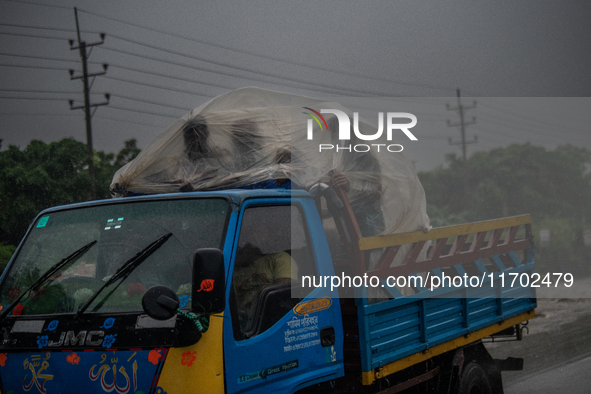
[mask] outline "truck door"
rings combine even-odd
[[[331,260],[327,247],[319,249],[326,254],[320,257],[315,247],[314,238],[325,237],[321,226],[311,229],[306,220],[306,210],[301,204],[279,205],[259,200],[246,202],[242,209],[238,225],[239,231],[234,247],[231,280],[229,284],[229,314],[231,321],[224,324],[224,349],[227,392],[292,392],[308,385],[342,376],[343,370],[341,314],[338,299],[327,298],[325,289],[313,287],[305,298],[291,298],[291,284],[305,275],[320,275],[323,270],[316,262],[323,256],[325,265]]]

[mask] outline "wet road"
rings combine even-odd
[[[510,356],[524,358],[524,370],[503,372],[505,394],[554,393],[566,392],[570,394],[591,393],[591,299],[572,299],[538,298],[537,317],[528,322],[529,333],[525,333],[523,341],[485,344],[494,358],[503,359]]]
[[[525,379],[516,381],[509,385],[505,385],[505,394],[525,394],[556,393],[567,392],[570,394],[585,394],[591,392],[591,356],[569,364],[554,367],[549,370],[541,372],[537,374],[530,375]]]

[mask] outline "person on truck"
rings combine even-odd
[[[201,180],[211,179],[218,174],[218,169],[206,162],[215,155],[209,142],[210,134],[207,122],[202,116],[197,116],[187,121],[183,128],[183,138],[185,147],[184,152],[190,168],[185,168],[186,174],[183,174],[188,181],[179,190],[184,192],[193,190],[190,180],[194,178],[197,171],[201,174],[197,177]]]
[[[332,170],[331,175],[331,181],[334,187],[341,188],[349,195],[351,206],[363,237],[368,237],[380,234],[385,230],[384,216],[381,207],[382,188],[381,177],[381,168],[378,160],[371,151],[365,152],[359,152],[352,150],[343,149],[335,153],[333,161],[339,171]],[[331,133],[331,144],[337,145],[343,142],[339,140],[339,125],[336,117],[330,117],[328,121],[328,128]],[[350,146],[355,145],[357,137],[352,132]]]
[[[298,272],[297,264],[288,253],[284,251],[275,253],[263,254],[258,247],[250,243],[248,243],[237,252],[236,262],[233,279],[233,285],[236,297],[241,328],[243,332],[249,330],[252,326],[253,320],[257,305],[259,295],[265,288],[284,283],[291,283],[292,278],[297,278]]]

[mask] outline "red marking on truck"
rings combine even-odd
[[[209,292],[213,290],[214,286],[214,280],[212,279],[206,279],[201,282],[201,286],[199,290],[197,290],[197,292],[204,291]]]
[[[162,355],[160,354],[161,350],[151,350],[148,356],[148,361],[152,363],[153,365],[157,365]]]
[[[74,352],[66,357],[66,361],[71,364],[74,365],[78,365],[80,361],[81,358]]]

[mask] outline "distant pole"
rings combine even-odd
[[[476,108],[476,101],[474,101],[472,106],[464,106],[461,102],[461,97],[460,90],[458,87],[457,92],[457,107],[452,107],[447,104],[446,106],[448,110],[458,111],[460,118],[460,123],[451,123],[449,120],[447,121],[448,127],[455,127],[460,126],[461,138],[461,142],[452,142],[451,137],[449,140],[449,145],[462,145],[462,157],[465,162],[467,158],[466,147],[467,144],[476,143],[478,142],[476,135],[473,140],[469,141],[466,140],[466,126],[476,123],[476,119],[474,116],[471,122],[465,122],[465,111],[471,109]]]
[[[69,100],[71,109],[84,109],[85,115],[86,134],[87,144],[88,166],[89,174],[91,181],[91,188],[89,198],[94,201],[97,197],[96,180],[96,173],[94,165],[94,156],[92,136],[92,125],[91,121],[92,117],[91,108],[103,105],[108,105],[110,96],[105,93],[106,102],[95,104],[90,104],[90,90],[89,77],[93,77],[106,74],[108,64],[103,64],[104,71],[99,73],[89,74],[87,61],[88,57],[87,48],[103,44],[104,42],[105,34],[101,33],[101,41],[96,43],[87,44],[86,42],[81,40],[78,17],[77,8],[74,7],[77,35],[78,46],[74,48],[74,41],[70,39],[70,49],[74,50],[78,48],[82,63],[82,75],[74,77],[74,70],[69,70],[71,79],[82,79],[84,96],[84,106],[73,106],[73,100]]]

